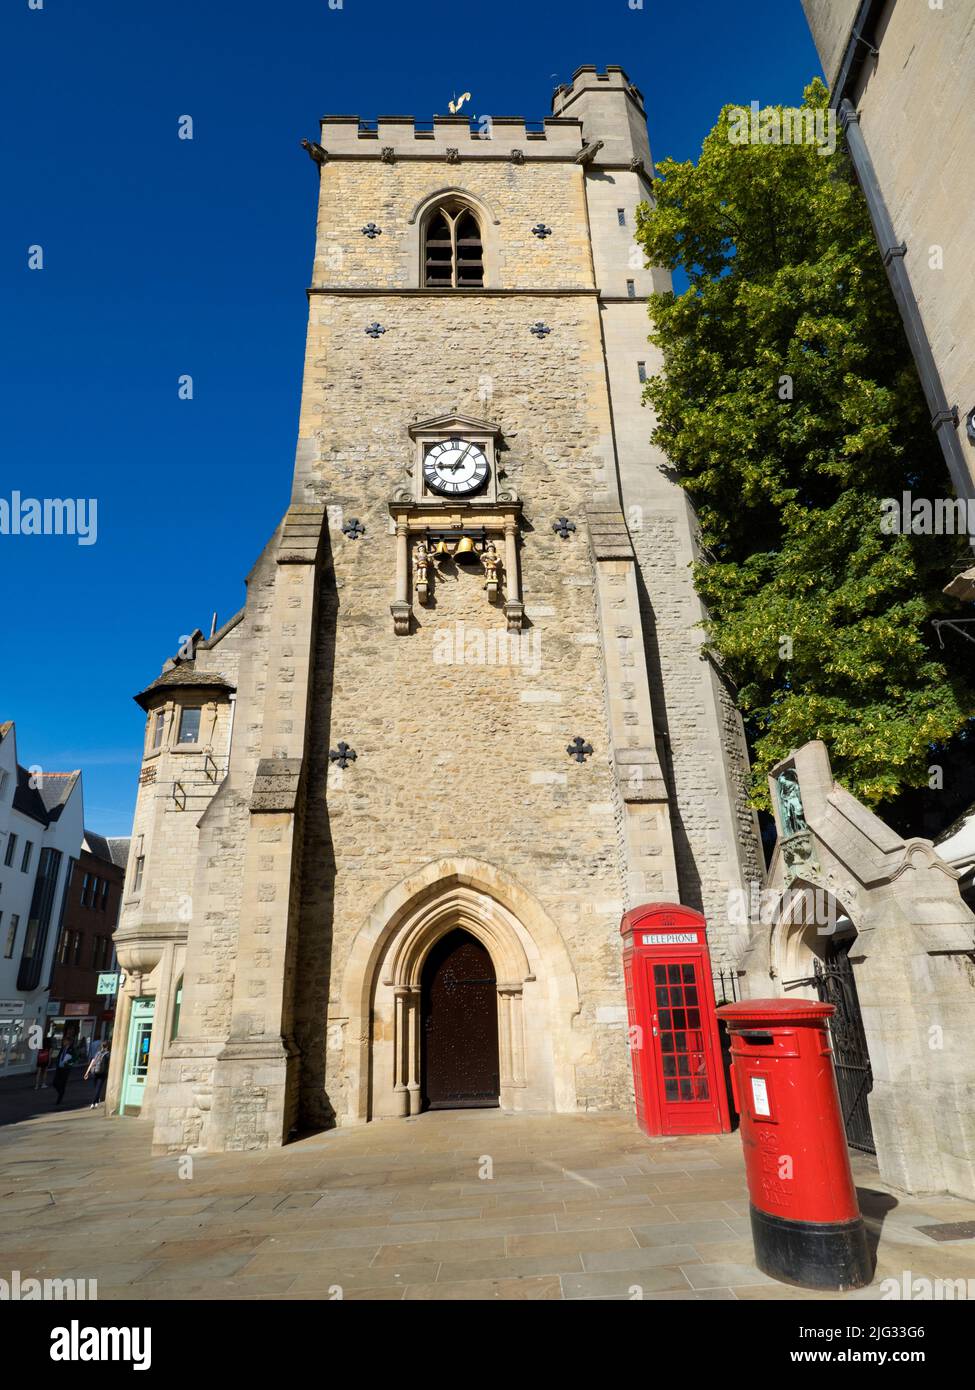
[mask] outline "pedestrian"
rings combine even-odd
[[[70,1070],[75,1060],[74,1050],[75,1046],[74,1038],[63,1040],[55,1059],[54,1088],[57,1094],[56,1106],[62,1102],[70,1074]]]
[[[91,1078],[94,1083],[94,1098],[89,1108],[97,1108],[101,1101],[108,1073],[110,1061],[110,1043],[104,1039],[99,1045],[85,1072],[85,1079]]]
[[[44,1039],[38,1052],[35,1076],[34,1090],[43,1088],[46,1084],[46,1077],[51,1058],[51,1039],[49,1035]]]

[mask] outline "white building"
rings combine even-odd
[[[18,764],[14,723],[0,723],[0,1076],[29,1070],[35,1065],[36,1051],[31,1047],[33,1026],[45,1029],[50,977],[73,859],[79,854],[84,832],[81,771],[54,772],[39,768],[27,769]]]

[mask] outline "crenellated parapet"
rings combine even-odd
[[[582,123],[576,117],[550,117],[533,123],[522,117],[484,115],[476,117],[461,116],[437,116],[425,122],[412,116],[382,116],[370,121],[355,115],[325,115],[321,121],[321,145],[327,161],[345,159],[374,159],[388,163],[401,159],[441,160],[452,163],[470,160],[501,159],[520,164],[526,160],[573,160],[583,146]]]

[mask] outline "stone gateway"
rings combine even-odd
[[[701,609],[691,583],[693,517],[650,440],[641,382],[658,366],[648,342],[647,296],[670,283],[634,246],[636,207],[651,198],[651,164],[642,95],[620,68],[583,67],[555,95],[553,116],[533,126],[518,118],[437,117],[429,128],[404,117],[325,116],[311,153],[321,191],[292,503],[248,576],[245,608],[207,638],[198,630],[137,698],[148,717],[130,870],[117,944],[126,979],[119,1006],[109,1108],[150,1116],[156,1151],[263,1149],[309,1128],[402,1117],[449,1104],[554,1112],[633,1108],[619,920],[643,901],[676,900],[705,913],[714,963],[736,963],[748,944],[748,926],[728,910],[763,879],[741,722],[717,672],[699,656]]]

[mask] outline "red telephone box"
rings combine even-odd
[[[707,1134],[730,1131],[729,1109],[724,1080],[705,918],[692,909],[666,902],[640,906],[625,913],[620,926],[624,941],[624,969],[637,1114],[639,1125],[649,1135]]]

